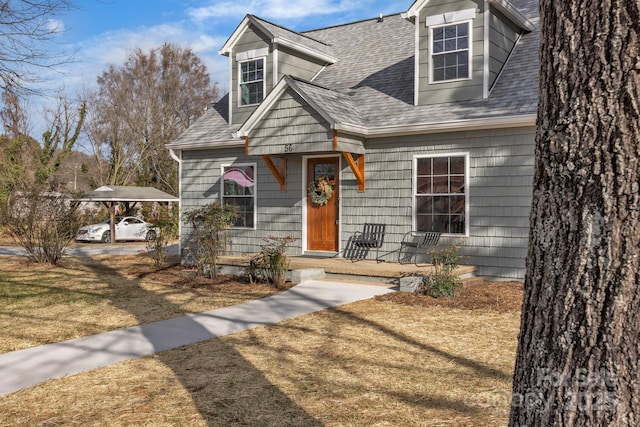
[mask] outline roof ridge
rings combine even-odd
[[[310,36],[291,29],[279,24],[270,21],[253,14],[248,14],[253,18],[284,30],[295,34],[313,41],[322,44],[326,46],[331,46],[331,45],[323,41]]]
[[[379,15],[374,17],[369,18],[365,18],[355,21],[347,22],[340,24],[332,25],[313,29],[305,30],[297,34],[305,35],[305,33],[320,31],[352,25],[358,24],[370,21],[374,19],[379,19],[380,17]],[[403,12],[390,13],[392,14],[383,15],[382,18],[386,18],[396,16],[396,15],[401,16]]]

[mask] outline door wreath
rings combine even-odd
[[[331,185],[327,176],[320,176],[317,181],[312,182],[308,187],[310,197],[313,203],[317,205],[322,206],[326,205],[331,198],[333,193],[333,188]]]

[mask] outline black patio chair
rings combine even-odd
[[[362,232],[359,231],[353,234],[348,240],[347,245],[343,253],[345,258],[349,259],[353,262],[366,259],[371,249],[376,249],[376,257],[378,256],[379,250],[383,243],[385,235],[386,224],[365,223]]]
[[[376,258],[378,262],[383,262],[385,256],[393,253],[398,252],[398,262],[402,264],[411,263],[412,259],[417,266],[417,255],[421,253],[428,254],[430,250],[431,250],[437,246],[442,232],[419,232],[411,231],[406,233],[405,233],[398,249],[388,252],[377,258]]]

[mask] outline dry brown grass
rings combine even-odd
[[[270,286],[239,283],[235,280],[221,280],[215,283],[208,280],[197,281],[180,276],[182,269],[178,264],[161,271],[154,271],[150,259],[140,256],[102,256],[91,258],[66,258],[60,266],[41,265],[29,263],[20,257],[0,257],[0,353],[136,325],[237,304],[276,293],[278,290]]]
[[[466,292],[482,292],[487,302],[481,307],[463,303],[471,294],[461,293],[457,300],[460,307],[446,307],[452,300],[410,302],[402,296],[368,300],[295,318],[284,322],[173,350],[70,377],[52,381],[0,398],[0,425],[66,426],[71,425],[138,426],[212,425],[285,426],[492,426],[506,424],[508,404],[519,319],[516,301],[521,298],[521,287],[501,284],[488,284]],[[189,293],[199,289],[177,287],[177,291]],[[164,296],[179,299],[172,291]]]

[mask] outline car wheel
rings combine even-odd
[[[104,243],[110,243],[111,241],[110,231],[105,231],[102,236],[101,241]]]
[[[156,232],[152,230],[149,230],[146,235],[146,240],[147,242],[151,242],[155,241],[156,237]]]

